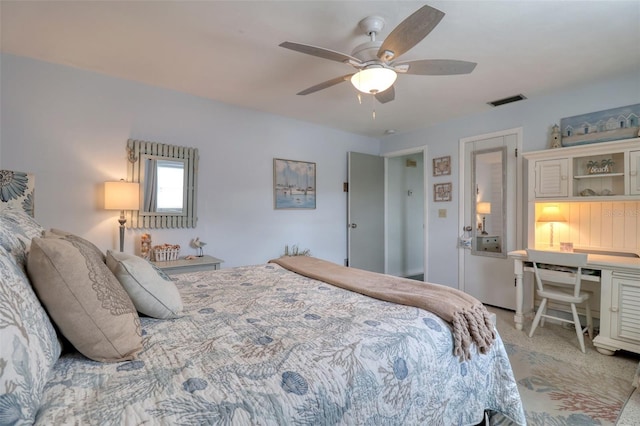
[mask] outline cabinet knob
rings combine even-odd
[[[566,175],[562,175],[561,178],[561,180],[567,180],[567,176]]]
[[[613,306],[610,308],[611,312],[618,312],[619,310],[620,309],[616,306]]]

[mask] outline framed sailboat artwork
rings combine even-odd
[[[274,209],[316,209],[316,163],[310,162],[274,158],[274,181],[273,185],[274,197]]]

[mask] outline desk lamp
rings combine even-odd
[[[139,184],[128,182],[123,180],[115,182],[105,182],[104,191],[105,198],[104,203],[105,210],[120,210],[121,212],[119,220],[120,226],[119,234],[120,238],[120,252],[123,252],[124,244],[124,232],[126,220],[124,214],[125,210],[138,210],[140,205],[139,194]]]
[[[537,220],[537,222],[542,223],[548,222],[550,225],[550,247],[554,247],[553,236],[553,227],[555,222],[566,222],[566,220],[562,214],[561,214],[559,206],[555,205],[556,206],[546,206],[544,207],[540,216]]]
[[[481,235],[488,235],[487,231],[486,230],[486,215],[492,214],[491,213],[491,203],[489,202],[479,202],[476,207],[477,213],[483,215],[482,218],[482,230]]]

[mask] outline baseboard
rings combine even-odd
[[[408,277],[418,275],[422,275],[424,274],[424,270],[422,269],[412,269],[414,270],[404,271],[405,272],[401,275],[404,277]]]

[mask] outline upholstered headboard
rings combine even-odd
[[[0,210],[7,208],[22,209],[33,217],[35,212],[34,208],[35,175],[29,173],[7,170],[0,170]]]

